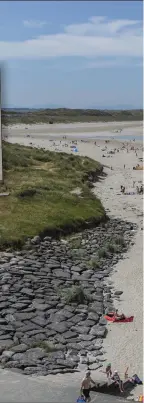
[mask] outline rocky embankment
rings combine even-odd
[[[129,246],[133,242],[132,238],[135,227],[130,223],[112,219],[94,229],[87,229],[83,233],[68,240],[56,240],[46,237],[42,242],[38,236],[28,243],[22,251],[1,252],[0,257],[0,366],[19,371],[25,374],[54,374],[75,371],[79,363],[91,364],[95,363],[98,368],[104,360],[102,347],[103,339],[106,335],[106,322],[103,316],[104,312],[113,309],[113,298],[119,298],[121,290],[114,291],[110,282],[108,287],[104,281],[109,275],[114,265],[123,257]]]

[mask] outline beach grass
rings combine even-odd
[[[9,192],[9,196],[0,197],[0,245],[7,243],[24,242],[27,237],[32,237],[48,230],[59,229],[64,227],[75,228],[80,224],[90,219],[101,220],[105,217],[105,211],[99,199],[95,197],[89,188],[86,179],[89,172],[96,171],[98,175],[102,171],[102,166],[97,162],[91,159],[70,154],[54,152],[3,142],[3,156],[4,184],[0,186],[0,193],[5,192]],[[81,194],[70,193],[78,186],[81,190]]]

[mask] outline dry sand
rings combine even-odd
[[[106,144],[104,140],[97,140],[95,146],[94,141],[86,142],[77,141],[78,155],[86,155],[99,161],[108,166],[104,171],[108,174],[105,180],[96,184],[95,188],[95,192],[101,199],[105,208],[110,216],[119,217],[137,223],[138,229],[135,234],[134,243],[126,255],[124,260],[121,260],[115,267],[113,274],[108,281],[112,281],[115,289],[123,291],[120,301],[115,300],[115,305],[119,310],[127,315],[134,315],[134,322],[123,324],[108,324],[108,334],[104,342],[104,346],[105,354],[104,358],[112,363],[112,368],[118,370],[122,377],[127,366],[129,366],[129,375],[136,373],[143,379],[143,281],[143,196],[137,194],[133,195],[122,195],[120,192],[120,185],[125,185],[126,190],[135,190],[136,185],[143,181],[143,171],[134,171],[132,167],[141,162],[139,160],[142,156],[142,143],[136,141],[126,142],[121,142],[117,140],[111,140]],[[19,128],[16,135],[16,131],[10,128],[8,140],[12,142],[18,142],[26,145],[30,144],[52,150],[71,152],[71,141],[58,139],[54,142],[50,139],[49,135],[42,137],[40,133],[35,136],[26,137],[27,133]],[[82,374],[66,375],[65,382],[76,382],[80,381]],[[137,386],[134,392],[135,399],[142,392],[142,386]],[[93,378],[96,379],[106,377],[97,371],[94,371]],[[115,148],[120,150],[111,155],[107,153]],[[63,382],[63,376],[57,376],[57,382]],[[133,145],[136,150],[130,150]],[[133,189],[133,181],[136,182]],[[142,126],[140,129],[142,134]],[[105,147],[108,147],[103,151]]]
[[[51,125],[47,124],[38,124],[28,125],[20,124],[9,126],[9,128],[3,128],[3,133],[8,133],[10,137],[14,137],[25,136],[28,134],[33,138],[39,138],[40,134],[43,139],[51,136],[52,139],[60,138],[64,135],[72,139],[77,138],[81,138],[86,139],[94,137],[99,135],[107,137],[106,136],[111,137],[120,135],[125,136],[131,136],[136,137],[142,135],[142,121],[138,122],[121,122],[91,123],[93,122],[87,123],[79,123],[59,124],[55,124]]]

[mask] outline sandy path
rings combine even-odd
[[[127,366],[129,366],[129,374],[137,373],[143,379],[143,332],[142,334],[143,326],[142,306],[143,296],[143,263],[142,259],[143,249],[143,220],[142,216],[143,208],[143,196],[137,195],[121,195],[120,190],[120,185],[125,185],[126,189],[132,189],[133,185],[133,181],[136,181],[135,186],[143,179],[143,171],[136,171],[132,169],[139,161],[138,158],[142,156],[142,144],[134,142],[129,144],[122,149],[122,143],[117,141],[110,141],[107,145],[103,140],[98,140],[96,145],[91,142],[86,143],[82,142],[78,142],[78,155],[86,155],[112,167],[112,170],[105,168],[105,170],[108,174],[107,178],[103,181],[96,184],[95,192],[101,199],[109,215],[122,218],[137,223],[138,227],[134,240],[134,244],[128,252],[124,259],[116,265],[113,274],[109,280],[113,281],[114,288],[123,291],[120,303],[115,302],[116,306],[127,315],[134,315],[134,322],[126,324],[108,324],[108,335],[104,342],[104,349],[106,352],[105,358],[112,363],[112,367],[120,372],[122,377]],[[58,140],[54,143],[50,141],[48,137],[44,140],[41,136],[33,138],[29,138],[19,135],[19,142],[26,145],[32,143],[46,148],[52,150],[71,152],[70,144],[67,140],[68,147],[65,146],[66,141],[61,142]],[[140,386],[135,389],[134,396],[135,397],[142,393],[142,387]],[[74,375],[70,378],[66,376],[65,380],[72,379],[74,381],[80,379],[81,375]],[[115,154],[109,157],[108,151],[114,150],[114,148],[120,149]],[[16,138],[10,135],[9,141],[15,142]],[[134,150],[131,150],[132,143],[137,151],[137,157]],[[101,375],[96,372],[92,376],[96,378]],[[102,151],[106,145],[106,150]],[[105,159],[101,156],[105,154]]]

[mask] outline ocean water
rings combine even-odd
[[[102,135],[104,136],[96,136],[91,138],[93,139],[97,139],[95,138],[104,140],[108,139],[107,140],[111,139],[129,141],[131,140],[132,142],[135,138],[135,141],[143,141],[143,135],[138,135],[134,137],[133,135],[115,135],[115,136],[113,135],[109,137],[110,136],[106,136]]]

